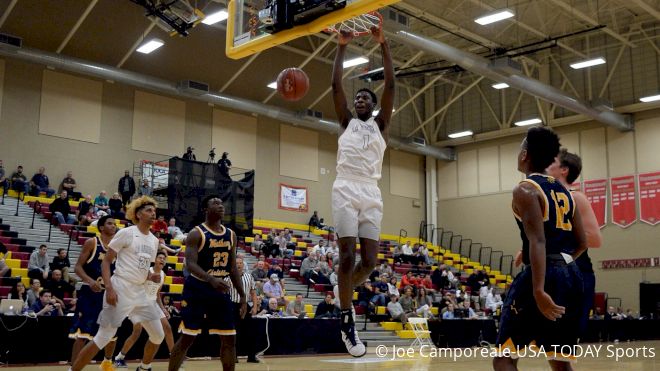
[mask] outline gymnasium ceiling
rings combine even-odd
[[[485,57],[505,53],[522,63],[529,75],[585,100],[600,97],[611,101],[616,109],[638,103],[641,97],[660,93],[660,0],[403,0],[390,8],[408,20],[407,30]],[[191,30],[188,37],[172,37],[145,17],[143,8],[127,0],[0,0],[0,31],[23,38],[23,46],[76,57],[174,81],[191,79],[210,83],[211,90],[298,110],[309,108],[323,112],[325,118],[334,118],[329,88],[331,65],[335,47],[334,41],[322,46],[328,35],[320,34],[292,41],[285,45],[264,51],[239,73],[249,58],[237,61],[226,58],[224,22],[212,26],[200,25]],[[396,65],[407,77],[399,78],[395,106],[398,111],[393,120],[393,134],[401,136],[424,136],[429,144],[444,145],[456,143],[447,140],[447,134],[463,130],[485,133],[506,130],[516,121],[539,116],[549,123],[575,114],[562,108],[539,102],[533,97],[514,89],[495,90],[490,86],[496,82],[486,79],[475,82],[481,76],[455,68],[448,62],[391,40]],[[314,59],[304,67],[311,80],[311,90],[304,99],[296,103],[284,102],[266,87],[283,68],[298,65],[313,53]],[[359,73],[380,67],[380,57],[377,53],[368,54],[374,45],[367,37],[353,43],[348,56],[368,55],[370,63],[349,71],[345,85],[347,90],[366,85],[377,87],[380,82],[366,83],[353,77]],[[501,8],[512,9],[515,17],[485,26],[478,25],[473,19]],[[154,37],[164,40],[165,45],[153,53],[145,55],[132,52],[141,41]],[[605,57],[607,64],[581,70],[572,70],[567,64],[597,56]],[[187,0],[207,13],[225,5],[224,0]],[[389,35],[402,25],[386,22],[385,29]],[[417,128],[425,120],[430,122],[421,131]]]

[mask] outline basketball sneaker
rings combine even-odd
[[[354,317],[353,310],[344,310],[341,314],[341,331],[342,339],[344,343],[349,354],[354,357],[363,357],[366,353],[366,348],[359,338],[357,333],[355,329]]]
[[[114,366],[117,368],[127,368],[127,365],[125,360],[123,359],[116,359],[115,362]]]
[[[111,360],[104,359],[106,360],[103,360],[99,367],[103,371],[115,371],[115,366],[114,368],[113,364]]]

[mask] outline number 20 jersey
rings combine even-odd
[[[381,134],[380,129],[374,117],[370,117],[367,121],[363,121],[357,118],[352,118],[349,122],[348,126],[340,136],[338,141],[337,162],[336,170],[337,172],[337,177],[354,177],[372,179],[377,181],[381,178],[381,174],[383,158],[386,147],[386,143]]]
[[[520,183],[527,183],[531,184],[539,191],[543,198],[542,207],[543,222],[546,244],[546,255],[559,254],[564,251],[576,249],[576,241],[573,230],[573,219],[575,211],[575,204],[571,193],[557,180],[551,176],[539,174],[531,174]],[[521,216],[516,214],[514,209],[514,215],[521,233],[523,256],[523,264],[530,264],[529,245],[529,241],[524,230]]]
[[[219,278],[229,277],[231,267],[229,264],[229,260],[232,248],[232,231],[223,226],[223,232],[219,234],[213,231],[204,224],[201,224],[196,227],[199,231],[201,235],[201,241],[198,250],[198,265],[210,275]]]

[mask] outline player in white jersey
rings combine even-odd
[[[172,329],[168,321],[170,316],[169,312],[165,309],[160,296],[160,292],[165,280],[165,272],[163,271],[166,261],[167,254],[162,250],[158,251],[154,265],[150,270],[151,274],[159,275],[160,279],[158,283],[151,280],[145,281],[145,289],[147,297],[162,313],[160,320],[165,333],[165,339],[169,351],[173,350],[174,344]],[[129,320],[133,321],[133,329],[131,334],[124,343],[120,352],[115,358],[115,367],[120,368],[128,368],[124,358],[141,335],[143,326],[138,322],[133,317],[129,315]]]
[[[149,273],[150,263],[155,262],[159,241],[149,230],[156,214],[156,202],[152,198],[144,196],[132,201],[127,208],[127,218],[137,225],[122,229],[115,235],[109,244],[109,248],[102,263],[102,276],[106,287],[104,305],[98,319],[100,327],[93,340],[84,347],[75,361],[71,369],[77,371],[82,370],[92,359],[96,353],[110,341],[126,317],[131,315],[134,320],[141,323],[150,336],[145,346],[142,363],[137,370],[151,370],[150,364],[159,346],[165,337],[160,318],[163,313],[148,299],[145,289],[145,282],[149,279],[155,282],[160,282],[160,275]],[[114,275],[110,273],[110,264],[116,259]]]
[[[378,102],[375,93],[368,89],[361,89],[356,93],[353,103],[355,115],[349,110],[342,84],[343,64],[346,47],[353,37],[351,33],[341,33],[333,68],[332,86],[335,109],[342,130],[339,137],[337,160],[337,176],[333,186],[332,196],[333,218],[339,240],[339,299],[341,311],[341,335],[349,353],[355,357],[362,357],[366,352],[366,348],[357,335],[355,328],[352,304],[353,289],[367,278],[375,267],[379,245],[380,226],[383,214],[382,198],[377,182],[381,177],[382,163],[388,137],[388,128],[392,112],[395,87],[394,73],[390,49],[380,28],[371,29],[373,39],[381,45],[384,71],[384,88],[381,100],[380,110],[376,116],[371,116]],[[360,263],[355,265],[356,238],[360,239]]]

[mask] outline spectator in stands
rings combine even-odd
[[[162,297],[163,304],[168,313],[169,313],[170,317],[176,317],[180,316],[180,313],[178,309],[173,305],[171,301],[171,297],[167,295],[166,295]]]
[[[7,192],[9,188],[9,182],[7,178],[6,179],[5,169],[4,169],[2,161],[0,159],[0,187],[4,188],[3,189],[3,192]]]
[[[416,287],[416,281],[413,277],[412,270],[408,270],[404,276],[402,276],[401,283],[401,287],[404,289],[408,287]]]
[[[29,184],[26,177],[23,173],[23,167],[19,165],[16,170],[11,177],[11,188],[19,193],[22,192],[25,194],[29,194]]]
[[[332,233],[334,233],[334,228],[330,226],[324,224],[324,218],[320,218],[318,226],[319,229],[326,230]]]
[[[372,286],[374,294],[370,301],[370,305],[374,307],[377,306],[385,306],[387,302],[387,297],[386,295],[388,291],[388,284],[387,286],[388,277],[385,275],[381,275],[379,279],[373,282]]]
[[[382,275],[387,275],[388,277],[392,277],[393,275],[393,271],[391,267],[388,263],[384,262],[379,266],[378,270],[381,276]]]
[[[387,309],[391,317],[394,321],[398,321],[405,325],[408,321],[408,317],[405,313],[404,309],[399,301],[399,296],[395,295],[390,295],[390,301],[387,306]]]
[[[64,299],[72,296],[74,292],[74,287],[70,284],[62,279],[62,272],[59,270],[52,270],[51,278],[47,280],[45,285],[45,289],[51,292],[52,298],[62,305],[64,308]]]
[[[95,211],[98,215],[100,217],[107,214],[109,209],[109,201],[107,197],[107,192],[104,190],[100,192],[99,196],[96,197],[94,201]]]
[[[269,276],[268,277],[268,272],[265,268],[265,265],[263,261],[258,261],[256,267],[251,273],[255,281],[255,282],[262,281],[266,280]]]
[[[303,296],[301,293],[297,293],[294,301],[289,302],[286,309],[286,316],[294,316],[300,318],[304,318],[306,314],[303,301]]]
[[[401,254],[400,258],[403,263],[412,263],[413,259],[413,251],[411,245],[411,241],[407,241],[401,248]]]
[[[68,224],[73,224],[77,221],[75,215],[71,213],[71,208],[68,200],[67,191],[62,191],[59,198],[55,199],[49,206],[49,210],[58,221],[59,225]]]
[[[62,248],[57,249],[57,254],[54,258],[50,266],[51,271],[59,270],[62,274],[64,281],[74,284],[76,282],[72,282],[72,278],[69,276],[70,264],[66,249]]]
[[[266,257],[264,255],[260,255],[258,258],[257,262],[253,265],[253,269],[256,268],[257,268],[259,262],[262,262],[263,264],[264,270],[265,268],[267,272],[270,268],[270,264],[266,261]]]
[[[314,228],[318,228],[319,223],[319,219],[317,211],[315,211],[317,210],[313,211],[313,214],[310,218],[308,224],[309,226]]]
[[[138,194],[141,196],[152,196],[153,190],[152,192],[152,188],[149,184],[149,182],[147,178],[143,178],[142,180],[142,184],[140,186],[138,190]]]
[[[445,274],[443,277],[443,271],[439,266],[438,268],[434,270],[431,274],[431,280],[434,287],[434,289],[440,290],[447,289],[449,285],[449,282]]]
[[[182,231],[176,224],[176,219],[173,217],[169,219],[168,223],[167,232],[174,240],[183,241],[185,240],[186,236]]]
[[[393,256],[393,260],[395,264],[399,264],[402,263],[402,249],[400,246],[396,245],[395,245],[392,252]]]
[[[339,310],[335,305],[331,294],[326,294],[325,299],[318,304],[316,310],[314,318],[339,318],[339,314],[340,314]]]
[[[152,232],[155,233],[157,232],[161,234],[167,234],[168,232],[168,225],[165,221],[165,219],[164,215],[159,215],[157,220],[152,224],[151,229]]]
[[[267,301],[267,304],[264,309],[260,312],[259,312],[257,316],[263,316],[267,315],[274,316],[280,316],[280,312],[278,308],[278,303],[277,299],[273,298],[272,298]]]
[[[429,295],[424,287],[420,287],[418,291],[417,296],[415,300],[417,308],[416,313],[424,318],[428,318],[432,319],[435,317],[431,313],[431,308],[433,305],[433,301],[430,295]]]
[[[329,279],[330,283],[333,287],[337,285],[338,285],[338,272],[339,266],[337,265],[335,265],[333,269],[333,271],[330,275]]]
[[[119,193],[114,193],[110,200],[108,202],[108,212],[114,219],[119,220],[125,219],[125,214],[122,210],[123,206],[122,200]]]
[[[356,291],[358,292],[358,296],[357,301],[358,301],[358,305],[362,306],[371,310],[373,309],[370,304],[373,297],[374,293],[370,280],[366,280],[363,285],[358,287]]]
[[[442,313],[442,319],[445,320],[451,319],[455,319],[455,313],[454,315],[455,310],[455,306],[453,303],[449,303],[446,309],[447,310]]]
[[[24,305],[29,306],[28,302],[28,298],[27,291],[23,282],[19,281],[18,280],[12,288],[8,295],[8,299],[22,300],[22,301],[26,303],[27,304]]]
[[[77,186],[76,182],[74,178],[72,178],[72,171],[68,171],[66,176],[60,184],[59,191],[66,191],[70,198],[75,200],[79,200],[82,196],[81,192],[76,192],[75,189]]]
[[[11,270],[7,264],[6,263],[4,255],[3,254],[1,258],[0,256],[0,277],[5,277],[9,275],[11,271]],[[1,245],[1,241],[0,243]]]
[[[397,280],[395,276],[391,276],[388,283],[388,297],[390,297],[393,295],[398,296],[396,297],[400,296],[399,289],[398,291],[397,284]]]
[[[251,249],[252,251],[261,252],[264,244],[261,233],[256,233],[254,236],[253,242],[251,244]]]
[[[228,152],[223,152],[221,158],[218,162],[218,166],[221,174],[225,175],[225,176],[229,177],[229,171],[232,167],[232,163],[231,162],[228,158]]]
[[[445,268],[443,272],[443,275],[446,275],[447,278],[451,287],[457,288],[458,286],[459,278],[454,275],[452,271],[448,268]]]
[[[471,306],[471,302],[468,300],[464,300],[462,304],[467,313],[467,319],[476,319],[477,317],[476,313],[475,312]]]
[[[327,256],[320,254],[321,255],[317,254],[319,256],[318,271],[319,273],[325,277],[329,277],[333,272],[333,270],[327,260]]]
[[[44,288],[39,294],[39,299],[31,306],[31,310],[35,312],[37,316],[62,316],[64,315],[61,304],[53,299],[50,291]]]
[[[324,284],[329,284],[329,279],[320,272],[319,261],[317,255],[313,253],[311,253],[302,261],[300,269],[301,275],[306,279],[315,283]]]
[[[329,261],[332,261],[333,265],[338,265],[339,251],[336,240],[333,240],[326,249],[326,254],[331,254],[333,258]]]
[[[83,200],[79,202],[76,218],[77,218],[79,225],[83,225],[86,226],[90,225],[93,219],[93,215],[92,211],[93,209],[93,205],[91,195],[87,195]]]
[[[43,243],[39,248],[34,250],[31,255],[29,260],[28,267],[28,277],[32,278],[43,279],[47,279],[49,272],[49,258],[47,252],[47,246]]]
[[[264,284],[263,289],[265,296],[270,299],[277,299],[277,306],[287,306],[288,302],[284,295],[284,291],[281,286],[279,282],[279,278],[276,273],[269,276],[270,280]]]
[[[411,316],[415,316],[417,306],[416,304],[412,287],[407,287],[404,289],[404,293],[400,300],[401,305],[406,315]]]
[[[284,279],[284,273],[281,267],[275,260],[268,271],[267,276],[270,277],[274,274],[279,278],[279,281],[282,286],[284,286],[283,277]]]
[[[422,244],[418,250],[419,254],[424,261],[427,265],[431,265],[433,263],[433,259],[430,256],[428,247],[424,244]]]
[[[126,206],[134,195],[136,191],[136,186],[133,178],[128,174],[130,174],[128,170],[125,170],[124,177],[120,178],[118,185],[118,191],[121,195],[122,201],[124,206]]]
[[[273,241],[273,244],[270,250],[270,255],[274,258],[276,258],[283,254],[286,248],[287,242],[286,238],[283,231],[280,231]]]
[[[493,292],[493,289],[490,289],[487,295],[485,305],[492,313],[496,313],[499,308],[503,305],[503,302],[499,292]]]
[[[31,193],[36,196],[39,196],[40,192],[45,192],[48,198],[49,198],[55,193],[54,189],[50,188],[49,178],[45,173],[45,167],[39,167],[38,173],[34,174],[30,181]]]
[[[488,284],[481,286],[479,290],[479,299],[478,301],[479,305],[478,309],[482,309],[485,308],[486,303],[486,299],[488,295],[492,290],[492,288],[488,287],[491,285]]]
[[[418,287],[422,287],[426,289],[427,293],[432,296],[435,292],[434,286],[430,275],[424,274],[424,276],[420,281]]]
[[[41,282],[40,280],[36,278],[32,278],[30,281],[30,289],[27,290],[27,298],[28,304],[31,308],[33,305],[37,300],[39,296],[39,292],[41,291]]]
[[[312,252],[318,254],[320,257],[320,255],[324,255],[326,254],[325,245],[325,241],[326,240],[322,239],[313,247]]]

